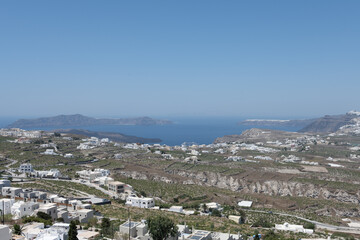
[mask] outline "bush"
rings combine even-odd
[[[355,238],[351,235],[346,233],[336,232],[332,234],[331,239],[340,239],[351,240],[355,240]]]
[[[267,219],[261,218],[260,218],[255,222],[254,222],[252,226],[254,227],[258,227],[269,228],[274,227],[274,224],[270,223]]]
[[[313,229],[314,231],[315,227],[315,224],[313,223],[308,222],[304,224],[304,228],[307,229]]]
[[[49,215],[43,212],[37,212],[37,217],[38,217],[45,220],[52,220],[52,217]]]
[[[14,234],[19,235],[21,235],[22,231],[20,225],[16,224],[15,223],[13,227],[14,229]]]
[[[222,216],[220,211],[216,209],[212,209],[211,212],[211,216],[221,217]]]
[[[24,217],[23,219],[23,223],[27,223],[36,222],[44,223],[44,225],[52,225],[52,221],[50,220],[46,220],[42,218],[34,216],[27,216],[29,217]]]

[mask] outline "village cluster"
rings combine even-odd
[[[31,163],[22,163],[18,168],[9,170],[15,175],[19,173],[26,178],[38,178],[43,179],[48,178],[54,181],[71,181],[83,184],[100,190],[109,196],[110,200],[94,196],[87,199],[66,198],[52,193],[12,187],[10,180],[0,180],[1,201],[0,199],[0,209],[3,215],[10,215],[14,221],[29,216],[36,216],[40,212],[50,215],[52,220],[57,222],[50,227],[40,223],[25,223],[22,236],[15,237],[20,240],[34,239],[39,240],[66,240],[70,221],[77,221],[86,223],[93,218],[102,219],[101,214],[94,211],[91,205],[111,204],[111,199],[124,199],[126,206],[173,212],[186,215],[210,215],[210,211],[199,211],[185,209],[181,206],[172,206],[168,208],[161,208],[156,205],[156,198],[140,196],[130,185],[114,180],[108,169],[97,168],[89,170],[85,169],[76,172],[75,178],[71,179],[63,175],[60,170],[54,168],[47,170],[36,170]],[[315,144],[324,145],[330,144],[326,137],[314,136],[301,138],[251,143],[239,142],[217,143],[205,145],[189,144],[184,143],[180,146],[170,146],[158,144],[143,144],[135,143],[123,144],[115,143],[106,138],[99,139],[95,137],[83,138],[77,148],[79,150],[87,150],[110,145],[124,149],[143,150],[150,152],[165,159],[174,159],[172,151],[182,151],[186,157],[182,161],[195,164],[200,161],[202,156],[211,153],[216,154],[226,161],[240,162],[277,161],[281,163],[297,163],[305,165],[318,165],[318,163],[305,160],[294,153],[301,151],[309,151]],[[179,231],[177,238],[191,240],[242,240],[241,234],[222,233],[191,229],[186,225],[178,225]],[[41,131],[27,131],[19,129],[0,129],[0,135],[14,137],[13,142],[24,144],[29,143],[34,139],[51,136],[55,133],[48,133]],[[151,240],[145,220],[140,222],[134,222],[128,221],[119,226],[119,234],[130,233],[132,239]],[[40,155],[59,156],[66,158],[74,158],[73,153],[61,153],[55,143],[39,143],[39,149],[43,149]],[[285,223],[275,225],[275,230],[290,231],[301,233],[312,234],[314,230],[306,229],[301,225]],[[0,225],[0,240],[14,239],[11,226]],[[86,230],[79,230],[79,239],[91,239],[98,236],[98,232]],[[205,209],[210,209],[222,212],[222,206],[214,201],[210,203],[203,203]],[[330,157],[326,159],[330,167],[344,167],[334,162],[342,160]],[[354,152],[349,159],[356,159],[360,158],[356,153],[360,148],[356,146],[349,146],[349,150]],[[248,209],[252,207],[252,201],[238,201],[239,207]],[[237,223],[241,223],[241,216],[229,215],[229,219]],[[274,154],[278,153],[285,148],[290,154],[274,158]],[[255,155],[240,156],[241,151],[259,152]],[[123,159],[123,153],[114,153],[113,159]],[[73,141],[73,137],[61,136],[64,141]]]

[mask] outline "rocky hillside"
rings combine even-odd
[[[353,123],[352,119],[359,117],[356,113],[352,112],[349,112],[349,113],[341,115],[327,115],[314,121],[307,126],[300,130],[299,132],[303,132],[324,133],[330,133],[338,131],[340,128],[346,125],[352,125]]]
[[[82,114],[76,114],[74,115],[60,115],[52,117],[48,117],[33,119],[21,119],[16,121],[8,126],[8,128],[25,128],[48,127],[78,126],[103,125],[159,125],[172,124],[172,121],[153,119],[149,117],[130,118],[112,119],[98,119],[81,115]]]
[[[151,174],[150,172],[126,171],[120,171],[117,173],[125,177],[135,179],[159,181],[170,183],[191,184],[208,186],[227,189],[237,192],[256,194],[262,194],[270,196],[278,196],[283,197],[288,196],[313,198],[318,199],[328,199],[340,202],[354,203],[357,204],[360,202],[359,196],[360,194],[360,190],[356,192],[351,193],[341,189],[334,189],[310,183],[307,184],[298,182],[279,179],[274,175],[272,179],[261,179],[253,180],[239,176],[225,176],[219,173],[209,172],[191,172],[179,170],[173,170],[162,173]]]

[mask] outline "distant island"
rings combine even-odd
[[[335,132],[345,126],[351,126],[357,123],[354,121],[360,117],[360,112],[354,111],[347,112],[349,113],[338,115],[327,115],[323,117],[311,119],[299,120],[278,120],[256,119],[248,119],[244,121],[238,123],[239,125],[256,126],[286,127],[297,127],[300,129],[298,132],[323,133],[330,133]]]
[[[166,120],[162,120],[154,119],[149,117],[127,118],[112,119],[104,118],[95,118],[89,117],[79,114],[75,114],[73,115],[60,115],[52,117],[47,117],[32,119],[20,119],[11,124],[6,127],[11,128],[25,128],[48,127],[52,127],[81,126],[104,125],[164,125],[173,124],[173,122]]]
[[[160,143],[162,140],[158,138],[145,138],[133,136],[131,136],[119,133],[108,132],[104,132],[92,131],[80,129],[59,129],[57,130],[53,130],[52,132],[64,133],[69,134],[80,135],[90,137],[104,138],[108,138],[112,141],[116,142],[129,143]]]
[[[294,127],[303,128],[315,121],[316,119],[295,120],[275,120],[269,119],[271,120],[265,119],[248,119],[244,121],[238,123],[239,125],[254,126],[271,126],[278,127],[276,126],[287,127]]]

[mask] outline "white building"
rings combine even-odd
[[[120,234],[129,234],[131,238],[146,239],[150,239],[150,237],[148,233],[148,229],[146,224],[144,223],[146,222],[131,222],[128,221],[119,226],[119,230]]]
[[[54,149],[46,149],[46,151],[41,154],[48,155],[57,155],[57,153],[55,153]]]
[[[229,214],[228,219],[234,221],[236,223],[240,224],[241,222],[241,216],[231,215],[230,216]]]
[[[25,238],[29,240],[34,239],[43,231],[44,227],[44,223],[32,222],[34,223],[28,223],[24,225],[22,230],[22,234]]]
[[[38,210],[38,212],[43,212],[51,216],[53,220],[57,219],[57,205],[53,203],[47,203],[49,204],[45,204],[41,206]]]
[[[11,208],[15,202],[15,200],[13,199],[1,199],[0,202],[0,207],[1,213],[7,214],[11,214]]]
[[[13,219],[19,219],[25,216],[29,216],[33,214],[35,210],[39,208],[39,204],[40,203],[19,201],[19,202],[14,203],[12,207],[11,208],[11,214],[13,215]]]
[[[222,210],[221,205],[215,202],[210,202],[212,203],[206,203],[206,207],[209,209],[211,209]]]
[[[57,169],[51,169],[47,171],[36,171],[36,177],[43,178],[58,178],[62,176],[61,172]]]
[[[253,202],[251,201],[240,201],[239,203],[238,201],[238,206],[241,207],[245,207],[250,208],[251,207]]]
[[[77,215],[80,222],[81,223],[87,223],[89,220],[90,219],[94,217],[94,211],[90,209],[81,209],[76,211],[76,215]]]
[[[9,180],[0,180],[0,188],[5,187],[10,187],[11,185],[11,181]]]
[[[21,164],[19,168],[19,172],[28,173],[34,172],[33,171],[33,169],[32,164],[28,163],[25,163]]]
[[[93,171],[85,170],[75,172],[79,175],[79,177],[82,179],[92,182],[97,178],[104,177],[110,175],[110,171],[106,169],[94,169]]]
[[[10,228],[8,226],[4,225],[0,225],[0,240],[11,240],[12,238],[12,232]]]
[[[173,212],[179,213],[183,213],[183,207],[181,206],[171,206],[168,211]]]
[[[14,198],[18,196],[19,196],[22,191],[22,189],[21,188],[9,187],[2,187],[2,196],[6,196],[9,197]]]
[[[68,153],[63,156],[66,158],[73,158],[74,157],[73,154],[69,153]]]
[[[134,207],[145,208],[151,208],[155,206],[155,202],[153,198],[149,198],[131,197],[131,196],[126,199],[126,205],[129,205]]]
[[[116,195],[119,194],[124,193],[126,184],[123,183],[118,181],[113,181],[108,183],[108,191]]]
[[[110,182],[114,181],[114,179],[110,177],[104,176],[105,177],[101,177],[94,179],[94,182],[99,185],[103,186],[107,186],[109,183]]]
[[[297,225],[286,223],[282,224],[275,224],[275,228],[276,230],[289,231],[303,233],[309,234],[313,234],[314,231],[311,229],[306,229],[301,225]]]
[[[65,223],[55,223],[53,226],[47,229],[45,229],[39,233],[35,240],[67,240],[68,236],[69,226],[69,224]]]

